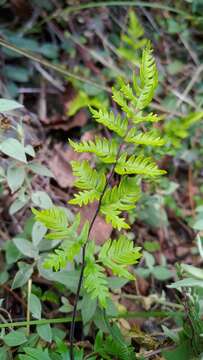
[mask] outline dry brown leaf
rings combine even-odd
[[[62,188],[72,187],[75,179],[72,173],[72,169],[70,163],[71,160],[80,160],[89,159],[91,158],[89,154],[82,154],[74,152],[74,151],[70,146],[69,148],[67,144],[66,148],[58,144],[54,146],[53,153],[54,154],[52,158],[48,159],[48,166],[55,176],[55,178],[59,186]]]
[[[104,219],[104,218],[99,215],[98,215],[95,221],[92,229],[90,235],[90,239],[94,240],[98,245],[102,245],[110,236],[112,231],[112,227],[111,224],[107,224]],[[80,211],[83,222],[87,220],[90,222],[94,216],[98,204],[96,202],[91,204],[87,206],[82,207]]]

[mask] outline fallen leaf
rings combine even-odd
[[[53,153],[53,157],[49,158],[47,162],[48,164],[49,169],[53,172],[56,181],[61,188],[73,187],[75,179],[74,175],[73,177],[70,161],[75,160],[85,160],[91,159],[91,155],[87,153],[76,153],[72,148],[67,145],[65,147],[61,145],[58,144],[54,146]]]
[[[91,231],[90,234],[90,239],[94,240],[98,245],[102,245],[110,236],[112,231],[112,227],[111,224],[107,224],[104,219],[104,218],[99,215],[98,215],[95,221]],[[82,207],[80,211],[82,219],[82,223],[84,223],[87,219],[90,223],[93,218],[95,214],[98,205],[99,204],[95,202],[86,206]]]

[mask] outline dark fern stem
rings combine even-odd
[[[87,240],[82,249],[82,262],[80,274],[76,293],[71,324],[70,331],[69,341],[70,343],[70,360],[74,360],[74,341],[75,327],[76,321],[77,307],[79,299],[83,280],[85,265],[86,248],[89,241],[90,234],[93,227],[95,221],[99,213],[103,197],[109,185],[114,174],[114,171],[120,154],[123,143],[119,147],[116,158],[116,160],[112,168],[109,176],[102,193],[99,200],[97,208],[90,224]]]

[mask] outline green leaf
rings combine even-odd
[[[23,107],[23,105],[13,100],[7,99],[0,99],[0,113],[3,113],[15,110]]]
[[[41,319],[41,315],[42,309],[41,303],[39,299],[36,295],[31,293],[30,298],[30,307],[29,309],[32,315],[35,319]]]
[[[3,337],[3,340],[7,346],[11,347],[15,347],[20,345],[28,341],[24,333],[20,331],[11,331],[11,332]]]
[[[187,273],[192,276],[200,280],[203,280],[203,270],[199,268],[195,267],[191,265],[185,264],[181,264],[181,268]]]
[[[119,157],[115,170],[116,172],[121,175],[130,174],[135,174],[142,175],[148,177],[154,177],[162,175],[166,173],[166,171],[164,170],[159,169],[155,162],[149,157],[145,157],[141,155],[140,154],[137,158],[133,155],[131,155],[127,160],[127,155],[128,154],[124,153]]]
[[[198,287],[203,288],[203,281],[201,280],[191,278],[187,278],[187,279],[180,280],[170,285],[167,285],[167,287],[171,288],[180,289],[182,287]]]
[[[126,267],[137,263],[141,256],[139,247],[134,247],[133,242],[124,236],[120,236],[119,240],[109,240],[105,242],[100,251],[99,256],[99,260],[107,267],[111,269],[114,275],[117,275],[130,280],[134,279],[133,275],[129,273]]]
[[[45,166],[41,164],[34,162],[32,164],[31,162],[28,166],[29,169],[36,174],[41,176],[50,177],[54,178],[54,176],[52,172]]]
[[[37,191],[32,193],[32,201],[34,204],[34,205],[39,207],[43,209],[47,209],[52,207],[53,205],[52,201],[48,194],[46,192],[42,191]]]
[[[118,146],[116,141],[112,140],[111,141],[105,138],[102,138],[96,137],[94,141],[90,140],[83,140],[82,142],[78,143],[73,141],[69,139],[69,142],[76,152],[86,152],[93,153],[99,157],[104,163],[113,163],[116,161],[116,157],[118,150]]]
[[[192,227],[196,230],[201,231],[203,230],[203,218],[198,219],[195,223],[194,223]]]
[[[106,180],[105,175],[103,171],[98,172],[94,169],[92,169],[88,161],[82,161],[80,162],[76,161],[72,161],[71,163],[73,170],[73,175],[79,178],[75,181],[75,186],[79,188],[85,190],[74,195],[75,197],[68,202],[71,204],[77,204],[81,206],[84,204],[89,204],[87,203],[92,202],[95,200],[99,200],[106,183]]]
[[[25,178],[26,175],[25,170],[23,167],[19,167],[14,165],[12,165],[8,167],[7,174],[7,179],[8,185],[10,188],[12,192],[14,192],[20,188],[23,185]]]
[[[169,279],[173,277],[173,273],[170,270],[163,266],[156,266],[152,269],[152,273],[157,280],[164,281]]]
[[[29,279],[31,276],[33,272],[33,265],[28,264],[21,262],[19,264],[19,269],[14,278],[12,284],[12,289],[15,289],[21,287],[26,284]]]
[[[91,299],[91,298],[88,294],[84,294],[81,304],[81,311],[83,323],[86,324],[92,319],[96,311],[97,305],[97,300],[95,299]]]
[[[47,324],[43,325],[37,325],[37,327],[36,327],[38,335],[45,341],[51,343],[52,339],[52,330],[50,324]]]
[[[133,128],[132,127],[125,138],[125,141],[139,145],[150,146],[155,146],[153,147],[159,146],[163,146],[165,142],[166,141],[162,138],[161,138],[159,134],[153,130],[151,131],[145,132],[141,132],[137,133],[137,130]]]
[[[25,201],[23,201],[19,199],[18,198],[14,200],[14,201],[9,208],[9,214],[12,215],[13,215],[20,210],[28,203],[29,199],[27,196],[24,200]]]
[[[99,123],[103,124],[104,126],[117,133],[119,136],[124,137],[126,134],[128,125],[128,121],[125,117],[123,120],[120,116],[120,115],[115,116],[113,112],[109,112],[105,109],[102,109],[96,110],[92,108],[90,108],[92,114],[94,119]]]
[[[41,223],[42,222],[36,221],[33,226],[32,229],[32,241],[34,246],[37,247],[38,245],[45,235],[47,231],[47,228]]]
[[[118,228],[119,231],[122,228],[129,228],[129,226],[124,219],[119,217],[121,211],[128,211],[135,208],[135,204],[138,200],[140,196],[140,190],[137,183],[137,179],[132,177],[133,178],[127,177],[123,177],[120,182],[119,186],[115,186],[106,190],[101,203],[100,211],[106,218],[106,222],[111,222],[114,228]]]
[[[104,268],[97,264],[93,262],[88,261],[85,268],[84,273],[84,287],[89,294],[92,299],[98,299],[100,305],[105,308],[107,305],[107,299],[109,295],[108,286],[106,278],[104,271]]]
[[[24,146],[17,140],[13,138],[9,138],[5,140],[0,144],[0,151],[4,153],[6,155],[11,157],[24,163],[27,163]]]
[[[0,359],[3,360],[8,360],[8,351],[6,347],[1,347],[0,350]]]
[[[20,359],[22,358],[22,360],[52,360],[48,354],[48,350],[46,349],[45,351],[40,348],[34,348],[24,347],[23,350],[25,351],[26,355],[19,355],[21,356]],[[29,355],[29,359],[28,357]],[[25,357],[22,357],[23,356]]]
[[[12,80],[20,83],[27,82],[28,82],[29,78],[29,68],[20,66],[9,65],[5,65],[7,66],[4,66],[4,72],[5,76]]]
[[[15,245],[22,254],[28,257],[32,258],[36,258],[38,255],[38,251],[33,245],[31,242],[23,238],[22,238],[17,237],[13,239],[13,241]]]

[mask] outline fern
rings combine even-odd
[[[78,224],[78,219],[76,219],[76,220],[72,226],[72,232],[71,234],[72,236],[65,240],[60,246],[60,248],[56,249],[53,254],[51,254],[45,259],[44,263],[44,267],[48,269],[52,268],[56,271],[65,268],[68,262],[72,262],[74,260],[75,256],[79,254],[81,250],[82,245],[87,241],[89,226],[88,222],[85,223],[79,235],[78,234],[76,230],[76,226],[80,224]]]
[[[166,173],[166,171],[164,170],[159,169],[155,162],[149,157],[145,157],[142,155],[136,157],[132,154],[127,160],[127,154],[123,153],[118,160],[115,169],[116,172],[121,175],[130,174],[135,174],[142,175],[146,177],[154,177],[162,175]]]
[[[136,203],[140,196],[140,190],[137,184],[137,180],[134,178],[130,178],[124,177],[121,181],[119,185],[112,188],[110,188],[106,191],[102,200],[101,207],[101,213],[105,215],[107,222],[111,222],[114,227],[119,229],[124,228],[129,228],[128,224],[127,224],[123,218],[119,218],[120,213],[123,211],[127,211],[135,207],[135,203]]]
[[[141,61],[139,51],[146,45],[147,39],[143,37],[144,33],[144,30],[137,17],[134,11],[130,10],[132,11],[129,11],[129,21],[128,25],[127,34],[126,33],[122,35],[121,40],[122,40],[122,44],[118,50],[121,56],[122,56],[133,64],[139,66]]]
[[[132,86],[122,79],[118,80],[113,92],[113,98],[123,111],[123,115],[117,115],[103,108],[98,110],[90,108],[95,121],[101,124],[123,139],[110,140],[102,137],[97,137],[93,140],[83,141],[79,143],[69,140],[70,145],[78,152],[87,152],[95,154],[98,158],[97,163],[101,170],[92,167],[90,161],[71,161],[73,174],[76,178],[75,185],[79,190],[68,203],[81,206],[96,201],[98,202],[95,218],[99,213],[118,230],[130,228],[122,212],[127,212],[134,208],[141,195],[140,183],[142,178],[151,178],[163,175],[166,171],[159,169],[153,158],[145,157],[144,152],[140,153],[140,146],[162,146],[164,141],[159,134],[150,128],[151,123],[161,120],[155,113],[144,114],[146,108],[150,103],[157,85],[157,69],[149,43],[143,52],[140,68],[140,79],[134,78]],[[140,248],[134,246],[132,242],[125,236],[121,236],[115,241],[109,240],[99,249],[94,246],[94,242],[89,242],[89,234],[94,222],[85,224],[81,230],[80,216],[76,216],[74,222],[70,224],[63,209],[56,207],[51,209],[38,211],[34,208],[33,212],[37,220],[42,222],[48,229],[47,239],[61,239],[59,247],[45,260],[44,266],[58,271],[66,266],[68,262],[74,263],[76,255],[80,259],[81,249],[83,249],[81,276],[84,276],[83,286],[85,291],[90,294],[91,298],[97,299],[100,307],[106,308],[109,296],[108,279],[106,268],[110,269],[114,275],[132,280],[134,276],[129,272],[128,267],[137,263],[141,255]],[[139,123],[148,123],[146,133],[140,130]],[[111,169],[107,177],[105,173],[111,164]],[[133,146],[134,150],[133,155],[128,155],[131,151]],[[137,20],[132,17],[134,24]]]
[[[99,123],[103,124],[105,126],[119,135],[119,136],[124,137],[127,131],[128,123],[127,119],[125,118],[122,119],[120,115],[115,116],[113,112],[109,112],[105,109],[96,110],[92,108],[90,108],[93,118]]]
[[[33,214],[35,215],[35,219],[43,224],[48,229],[52,231],[52,232],[47,235],[46,234],[46,238],[51,240],[52,239],[57,240],[57,239],[61,240],[67,237],[69,237],[71,230],[72,229],[68,229],[68,225],[69,225],[67,216],[65,210],[61,208],[57,207],[53,207],[51,208],[39,211],[35,209],[32,209]]]
[[[99,199],[104,188],[106,183],[106,179],[103,171],[99,172],[98,172],[94,169],[91,168],[87,160],[81,161],[83,162],[73,161],[71,163],[72,167],[74,176],[77,176],[78,178],[75,183],[75,186],[79,188],[85,190],[74,195],[75,197],[68,202],[71,204],[86,205],[90,202],[92,202]]]
[[[165,140],[158,135],[157,132],[153,131],[147,132],[139,132],[137,135],[137,131],[133,128],[132,127],[125,138],[125,141],[131,143],[138,144],[136,145],[155,146],[162,146],[165,144]]]
[[[116,275],[132,280],[134,279],[134,276],[127,271],[126,267],[137,263],[141,256],[140,252],[140,248],[133,246],[133,242],[124,236],[122,236],[117,240],[113,241],[109,240],[103,245],[101,250],[99,254],[99,259],[103,264],[105,266],[111,269],[114,275]]]
[[[158,84],[158,74],[154,58],[152,54],[152,50],[150,45],[149,42],[147,46],[143,51],[142,60],[140,70],[140,87],[139,85],[135,86],[135,91],[137,92],[138,98],[136,104],[136,108],[140,110],[144,109],[151,101],[154,95],[154,93]]]
[[[118,151],[118,147],[117,142],[113,141],[109,142],[108,140],[104,138],[100,138],[96,137],[94,141],[94,142],[90,140],[85,141],[85,140],[79,143],[69,140],[70,145],[73,147],[76,152],[86,152],[93,153],[99,157],[103,162],[108,163],[114,163],[116,160],[116,156]]]
[[[84,287],[89,294],[90,294],[91,298],[98,298],[98,300],[101,306],[105,308],[107,305],[107,299],[109,296],[108,285],[105,273],[104,272],[104,268],[94,262],[88,261],[85,268],[84,275]]]

